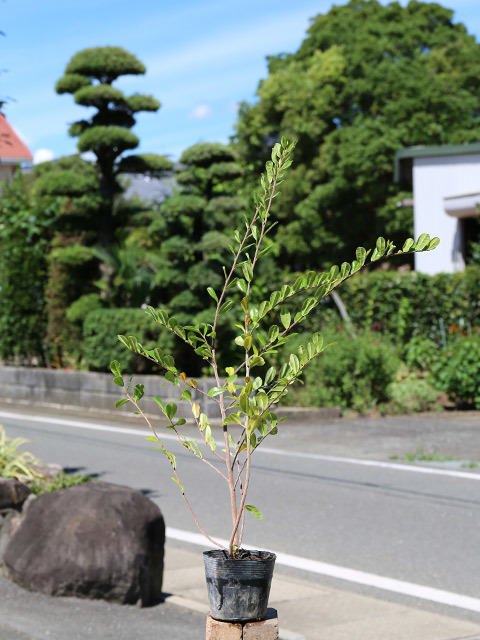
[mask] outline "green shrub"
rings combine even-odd
[[[480,337],[474,335],[473,337],[459,338],[450,344],[440,355],[431,370],[433,382],[438,389],[447,393],[450,399],[454,401],[459,408],[473,408],[480,409]]]
[[[102,299],[98,293],[91,293],[83,295],[72,303],[66,310],[66,318],[68,322],[75,324],[82,325],[87,315],[94,310],[101,309],[104,305]]]
[[[406,365],[411,369],[415,369],[421,371],[429,371],[438,358],[439,356],[439,350],[437,345],[431,339],[420,336],[414,336],[405,346],[403,350]]]
[[[16,478],[21,481],[30,480],[40,475],[36,470],[36,466],[39,462],[32,453],[18,450],[21,446],[29,441],[21,437],[11,438],[7,436],[4,428],[0,424],[0,477],[7,478]]]
[[[305,370],[305,388],[297,392],[300,402],[309,406],[340,406],[345,409],[350,408],[362,413],[374,408],[377,404],[388,400],[388,388],[394,379],[400,363],[392,345],[367,334],[354,339],[343,336],[340,343],[328,349]]]
[[[401,345],[418,336],[431,339],[439,347],[444,346],[452,334],[470,328],[473,333],[480,330],[480,266],[470,266],[464,272],[452,273],[443,273],[432,276],[413,271],[403,272],[379,270],[362,273],[346,282],[339,292],[354,325],[359,329],[387,335],[400,346],[400,352],[403,357]],[[338,313],[331,299],[327,304],[319,307],[317,311],[310,315],[305,325],[306,330],[315,331],[338,318]]]
[[[121,359],[132,372],[150,372],[152,369],[146,359],[130,352],[125,353],[125,348],[117,338],[117,334],[135,335],[140,343],[148,348],[158,346],[170,353],[175,353],[172,335],[161,331],[160,327],[141,309],[98,309],[88,313],[85,319],[83,329],[83,354],[88,367],[93,370],[102,371],[108,371],[111,359]]]
[[[71,474],[61,471],[52,478],[48,479],[36,479],[30,482],[29,485],[35,495],[39,495],[74,486],[88,482],[93,480],[92,476],[81,474]]]
[[[414,375],[391,383],[388,389],[388,394],[391,399],[388,407],[385,407],[385,412],[401,414],[406,414],[425,411],[436,410],[441,408],[438,402],[440,393],[426,380]]]

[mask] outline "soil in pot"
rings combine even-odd
[[[264,619],[267,613],[268,600],[276,556],[272,553],[264,551],[253,551],[239,550],[234,558],[230,558],[224,550],[210,550],[203,553],[207,585],[210,613],[213,618],[221,621],[236,622],[256,621]]]

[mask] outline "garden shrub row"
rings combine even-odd
[[[468,334],[480,330],[480,266],[468,267],[464,272],[449,274],[443,273],[432,276],[416,272],[376,271],[360,274],[346,282],[340,294],[354,325],[372,331],[377,331],[405,344],[413,337],[418,336],[429,338],[437,344],[445,347],[448,340],[448,335],[464,332]]]

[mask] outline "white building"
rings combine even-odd
[[[413,182],[414,230],[416,239],[421,233],[429,233],[431,237],[439,236],[441,243],[433,252],[415,254],[415,270],[432,275],[441,272],[449,272],[462,271],[465,267],[465,256],[470,242],[480,240],[480,164],[480,143],[470,144],[407,148],[397,152],[395,159],[395,181],[400,182]]]

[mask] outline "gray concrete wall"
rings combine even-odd
[[[113,375],[104,373],[20,367],[0,366],[0,400],[47,407],[58,406],[105,412],[132,412],[132,405],[126,405],[115,410],[115,402],[125,396],[122,389],[113,383]],[[141,404],[143,410],[157,414],[159,410],[156,403],[146,396],[158,396],[164,401],[178,401],[179,389],[168,382],[162,387],[166,379],[157,375],[139,375],[134,377],[132,385],[139,383],[145,386],[145,398]],[[219,417],[218,404],[192,388],[192,398],[200,404],[201,410],[213,418]],[[192,418],[189,404],[183,402],[178,405],[178,417]],[[205,391],[215,384],[214,379],[201,379],[198,387]]]
[[[115,402],[124,396],[122,389],[114,384],[112,374],[104,373],[20,367],[0,366],[0,402],[26,404],[31,408],[37,406],[70,409],[85,412],[92,412],[110,414],[131,414],[134,409],[130,403],[116,410]],[[178,406],[177,417],[192,419],[189,403],[184,402],[178,403],[180,389],[167,382],[162,388],[165,379],[158,375],[139,375],[134,377],[132,385],[141,384],[145,385],[145,396],[141,403],[142,409],[152,415],[162,415],[157,404],[146,396],[159,396],[164,403],[170,401],[176,402]],[[312,422],[334,419],[341,416],[340,407],[324,408],[278,407],[276,414],[287,417],[289,421]],[[220,419],[220,411],[215,401],[192,389],[192,399],[200,405],[201,411],[207,414],[210,419]],[[217,382],[212,378],[198,379],[198,387],[206,393]]]

